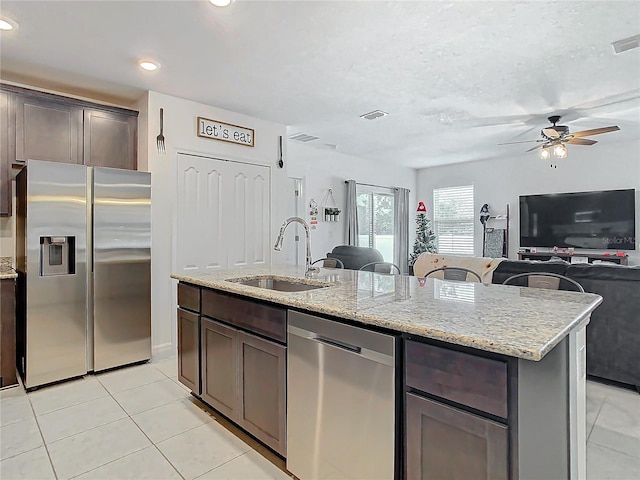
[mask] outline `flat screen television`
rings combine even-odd
[[[634,250],[636,241],[635,224],[635,189],[520,196],[520,247],[568,247],[590,249]]]

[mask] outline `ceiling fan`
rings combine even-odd
[[[557,125],[561,118],[558,114],[547,118],[552,125],[541,130],[541,139],[528,141],[510,142],[499,144],[503,145],[534,142],[540,144],[526,151],[529,152],[537,149],[541,149],[540,155],[542,159],[548,159],[552,155],[557,158],[565,158],[567,155],[567,149],[564,144],[581,145],[594,145],[597,141],[581,137],[583,137],[611,132],[619,130],[619,126],[612,126],[570,133],[569,126]]]

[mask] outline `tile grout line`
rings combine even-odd
[[[591,443],[593,445],[597,445],[597,446],[618,454],[620,454],[640,462],[640,458],[618,450],[608,445],[603,445],[594,441],[591,441],[587,443]]]
[[[186,480],[185,478],[177,468],[170,461],[164,454],[142,429],[135,421],[131,415],[124,408],[104,385],[103,386],[111,397],[125,413],[132,422],[148,440],[151,444],[169,464],[177,473],[181,479]],[[136,451],[131,453],[135,453],[141,450]],[[138,413],[144,413],[143,411]]]
[[[37,426],[48,458],[52,469],[52,471],[56,480],[58,479],[58,475],[55,467],[52,460],[47,443],[44,438],[35,410],[31,401],[31,399],[27,392],[27,398],[29,399],[29,403]]]
[[[246,455],[252,451],[256,451],[251,448],[249,448],[251,449],[238,455],[205,472],[199,475],[192,480],[197,480],[203,476],[239,458],[245,455]]]
[[[43,416],[55,412],[68,408],[83,404],[92,401],[107,397],[109,395],[104,395],[100,397],[93,398],[69,405],[51,410],[43,413],[39,414],[39,416]],[[72,380],[66,383],[62,383],[54,386],[62,386],[71,385],[75,381],[79,382],[82,381],[91,381],[88,373],[86,376]],[[31,400],[29,396],[30,393],[39,393],[48,391],[46,390],[40,390],[38,389],[31,392],[27,392],[27,397]],[[98,383],[104,388],[104,387],[99,381]],[[98,381],[97,378],[94,377],[95,381]],[[35,408],[34,413],[35,415]],[[47,388],[47,386],[44,387]]]
[[[94,373],[94,378],[104,390],[106,393],[106,395],[68,406],[53,410],[49,412],[42,414],[42,416],[46,415],[50,413],[57,412],[62,410],[80,405],[93,401],[109,397],[113,399],[118,406],[124,412],[125,416],[115,420],[99,425],[93,427],[74,434],[63,437],[54,441],[50,442],[52,444],[62,440],[67,439],[73,436],[91,431],[119,421],[129,417],[133,421],[128,413],[113,396],[104,384],[103,384]],[[54,474],[58,479],[58,477],[52,462],[51,459],[48,448],[49,443],[47,443],[44,438],[38,421],[37,420],[38,416],[36,414],[30,399],[27,393],[31,407],[35,419],[37,424],[52,467],[54,470]],[[136,453],[148,447],[144,447],[144,448],[137,450],[112,461],[102,464],[84,472],[82,472],[71,478],[74,478],[78,476],[101,467],[119,459],[124,458],[134,453]],[[135,422],[135,421],[133,422],[138,429],[139,427]],[[152,382],[150,384],[140,385],[145,386],[156,382]],[[153,442],[150,441],[151,445],[154,445]]]
[[[125,409],[125,412],[136,426],[151,443],[162,456],[167,461],[183,480],[186,479],[179,470],[159,448],[156,442],[155,443],[137,423],[133,417]],[[210,422],[204,422],[201,424],[179,433],[166,438],[157,443],[161,443],[177,436],[199,428],[208,423],[215,421],[215,417],[210,416]],[[211,469],[204,472],[196,478],[200,477],[218,468],[227,463],[247,454],[252,450],[249,445],[249,450],[240,454],[225,462]],[[183,399],[177,399],[167,404],[157,406],[148,410],[134,414],[137,415],[151,411],[168,405],[172,403],[181,401],[184,399],[189,397],[183,397]],[[164,372],[158,368],[154,367],[169,379],[182,388],[182,384],[172,377],[170,377]],[[124,409],[117,401],[107,387],[103,385],[103,386],[120,407]]]
[[[603,406],[606,399],[604,396],[597,411],[596,415],[587,435],[587,442],[589,441],[591,433],[592,433],[600,414]]]

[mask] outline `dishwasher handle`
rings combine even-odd
[[[360,347],[343,342],[329,338],[318,335],[314,335],[311,339],[318,342],[346,350],[353,353],[359,354],[362,352],[362,348]]]
[[[395,354],[393,349],[391,354],[385,353],[381,351],[368,348],[368,344],[364,341],[360,346],[331,338],[313,331],[294,326],[290,322],[288,326],[288,334],[310,341],[333,347],[358,355],[363,358],[391,367],[395,367]],[[374,332],[367,332],[372,334]]]

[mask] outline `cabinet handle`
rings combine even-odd
[[[355,353],[360,354],[361,352],[361,347],[356,346],[335,340],[320,336],[315,336],[312,340],[322,343],[339,348]]]

